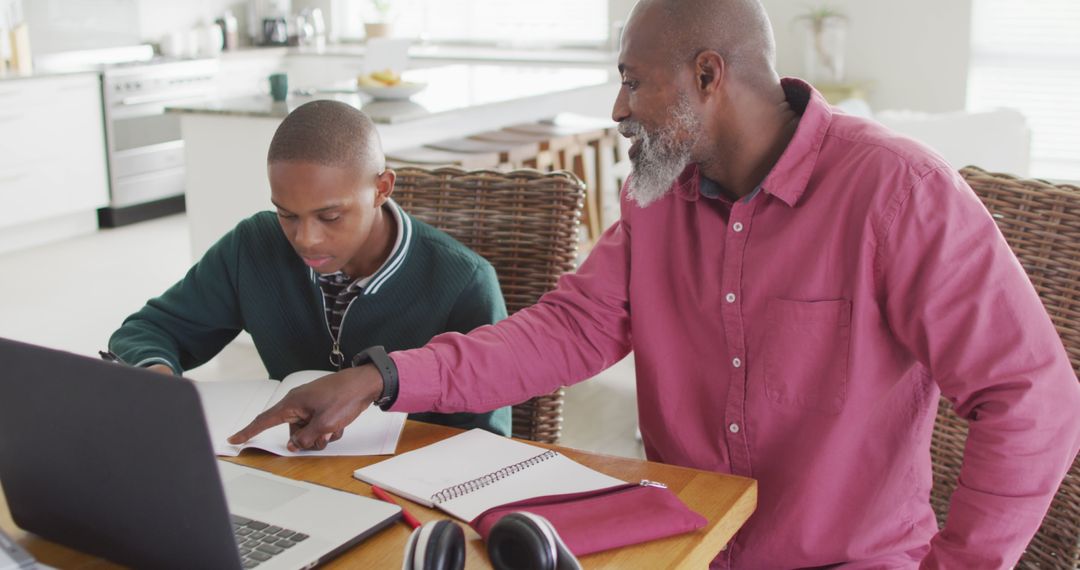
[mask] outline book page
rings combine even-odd
[[[244,447],[228,444],[227,438],[243,427],[262,411],[278,387],[279,381],[265,380],[225,381],[193,381],[199,395],[207,422],[211,440],[216,454],[226,456],[237,456]]]
[[[370,407],[346,428],[342,438],[329,444],[325,450],[292,452],[286,447],[290,434],[289,425],[282,424],[269,429],[254,437],[243,446],[232,446],[225,439],[252,421],[260,413],[276,404],[292,389],[329,374],[327,371],[301,371],[289,375],[281,382],[270,380],[210,382],[196,382],[206,410],[215,409],[218,417],[235,416],[226,427],[211,428],[211,435],[217,454],[235,456],[244,448],[253,447],[284,456],[325,456],[394,454],[407,415],[399,412],[384,412],[376,406]],[[213,384],[233,386],[208,386]],[[200,384],[209,385],[203,389]],[[248,399],[244,401],[245,392]]]
[[[546,449],[502,437],[480,429],[469,431],[354,471],[355,477],[427,506],[433,506],[432,496],[441,491],[488,475],[545,453]],[[481,512],[487,508],[515,500],[542,495],[598,489],[623,483],[555,453],[554,458],[528,466],[496,483],[472,493],[475,497],[465,502],[462,498],[443,503],[440,508],[463,520],[471,520],[470,513]],[[526,474],[548,463],[553,464],[536,475]]]

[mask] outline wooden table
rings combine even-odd
[[[543,447],[556,448],[569,457],[596,470],[626,481],[646,479],[663,482],[690,507],[708,520],[708,525],[700,531],[582,557],[584,568],[704,568],[748,518],[756,506],[757,486],[755,480],[639,460],[617,457],[530,442]],[[353,478],[352,470],[384,460],[385,456],[287,458],[250,450],[232,461],[288,477],[314,482],[373,498],[370,486]],[[328,564],[326,568],[401,568],[403,549],[411,530],[403,523],[395,523]],[[118,566],[45,540],[18,529],[13,524],[4,499],[0,494],[0,527],[43,563],[63,569],[114,568]],[[406,423],[398,448],[399,453],[430,444],[454,434],[459,430],[410,421]],[[473,531],[467,530],[466,568],[489,568],[484,544]],[[401,503],[423,522],[447,517],[444,513],[401,499]]]

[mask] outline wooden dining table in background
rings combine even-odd
[[[570,458],[598,471],[626,481],[649,480],[663,482],[687,505],[707,519],[707,527],[695,532],[580,557],[585,569],[608,569],[705,568],[749,517],[756,506],[757,486],[755,480],[641,460],[617,457],[556,446],[526,442],[543,447],[556,449]],[[355,469],[384,460],[387,456],[286,458],[250,449],[231,461],[295,479],[316,483],[373,498],[371,486],[352,478]],[[325,568],[401,568],[403,550],[412,529],[399,521],[326,564]],[[115,564],[89,556],[18,529],[13,523],[4,498],[0,494],[0,527],[42,563],[62,569],[81,569],[118,568]],[[397,450],[401,453],[427,445],[453,435],[459,430],[409,420],[404,428]],[[466,531],[467,543],[466,568],[490,568],[483,542],[471,529]],[[424,522],[449,517],[440,511],[399,498],[399,503]]]

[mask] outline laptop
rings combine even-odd
[[[125,565],[140,568],[296,569],[323,563],[400,518],[398,506],[317,485],[293,480],[215,459],[198,394],[191,381],[0,338],[0,479],[13,520],[18,526],[47,539]]]

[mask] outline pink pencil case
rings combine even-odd
[[[705,518],[689,509],[674,493],[660,484],[642,480],[640,484],[630,483],[587,492],[536,497],[494,507],[483,512],[469,523],[486,541],[491,528],[502,517],[513,512],[524,511],[543,516],[552,524],[573,554],[579,556],[703,529],[707,522]]]

